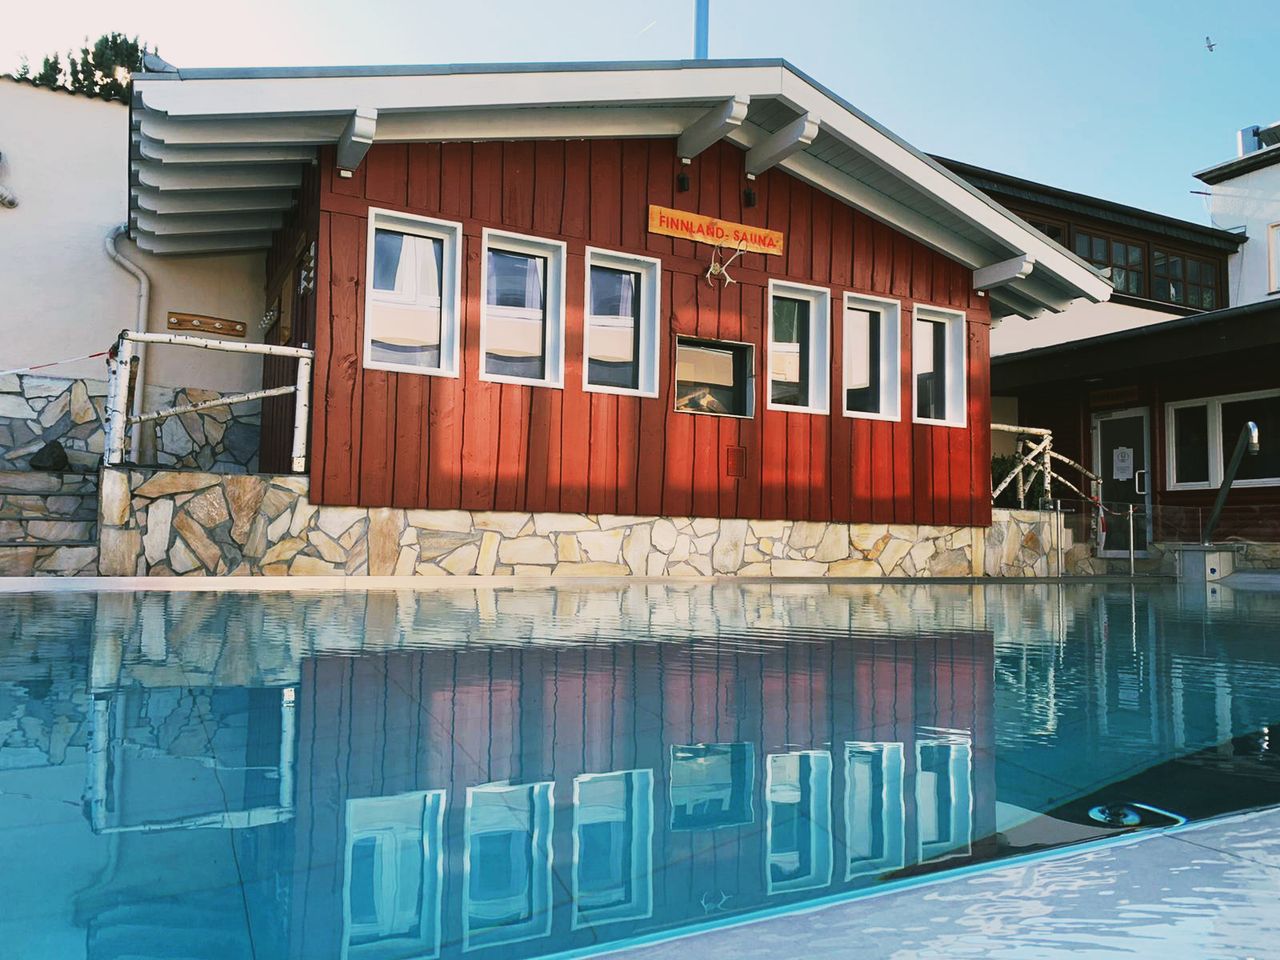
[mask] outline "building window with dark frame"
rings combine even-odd
[[[1074,249],[1077,256],[1096,267],[1110,270],[1110,278],[1116,292],[1138,296],[1144,295],[1144,275],[1145,271],[1143,249],[1140,245],[1084,231],[1075,231]]]
[[[1174,402],[1166,405],[1167,483],[1168,489],[1213,489],[1220,485],[1244,425],[1251,421],[1259,425],[1260,453],[1243,457],[1234,484],[1241,486],[1280,486],[1280,391],[1270,390]]]
[[[1218,286],[1219,271],[1217,265],[1207,260],[1181,254],[1152,249],[1152,274],[1151,295],[1152,299],[1208,310],[1214,309],[1219,305]]]
[[[752,418],[754,414],[754,348],[750,344],[694,338],[681,336],[677,338],[675,381],[675,410],[681,412]]]

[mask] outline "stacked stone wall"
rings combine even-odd
[[[0,375],[0,470],[29,470],[31,456],[52,440],[60,441],[74,470],[96,470],[104,450],[106,381],[90,379],[70,379],[24,374]],[[257,470],[261,414],[259,401],[189,413],[143,424],[141,461],[153,465],[230,473],[251,473]],[[218,398],[219,393],[193,388],[155,387],[146,388],[146,410],[185,405]]]
[[[734,577],[857,578],[1044,576],[1050,570],[1051,524],[1039,513],[997,511],[994,530],[968,527],[699,518],[680,518],[315,506],[307,500],[307,479],[296,476],[230,476],[204,472],[121,469],[103,471],[100,519],[100,571],[105,575],[363,576]]]

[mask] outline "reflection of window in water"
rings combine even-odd
[[[199,826],[242,827],[274,822],[291,817],[294,705],[292,688],[194,688],[129,686],[95,700],[90,794],[91,820],[95,831],[110,831]]]
[[[947,856],[963,856],[971,853],[972,835],[972,744],[970,734],[950,731],[925,731],[917,737],[916,803],[919,858],[922,862]]]
[[[547,935],[550,931],[551,838],[552,824],[552,782],[514,786],[499,784],[469,788],[467,792],[466,835],[466,860],[464,884],[464,949],[514,942]]]
[[[827,751],[803,751],[767,756],[766,774],[768,891],[774,893],[815,888],[830,883],[833,870],[831,809],[832,758]]]
[[[670,781],[671,827],[676,830],[709,829],[750,823],[753,819],[751,796],[754,772],[754,751],[751,743],[723,743],[671,747],[671,777]]]
[[[846,848],[847,852],[846,879],[898,869],[905,865],[903,744],[896,742],[846,742]]]
[[[653,774],[649,769],[577,777],[574,782],[574,927],[607,922],[648,917],[652,911]]]
[[[423,791],[394,796],[352,799],[347,802],[347,829],[344,957],[362,960],[390,960],[404,957],[425,958],[439,955],[441,939],[440,919],[443,863],[441,842],[445,795],[443,791]]]

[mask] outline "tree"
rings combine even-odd
[[[135,37],[131,38],[122,33],[115,32],[101,36],[89,47],[87,36],[78,58],[72,51],[67,53],[65,67],[59,54],[43,57],[40,69],[33,74],[29,62],[24,58],[17,71],[18,76],[41,86],[66,89],[79,93],[107,98],[126,99],[130,90],[132,74],[143,69],[143,56],[154,52]]]

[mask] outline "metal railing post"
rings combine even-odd
[[[1134,518],[1135,509],[1133,503],[1128,506],[1128,550],[1129,572],[1131,577],[1135,576],[1135,552],[1134,533],[1135,531]]]
[[[123,462],[125,448],[129,383],[135,346],[123,333],[117,341],[113,358],[109,358],[108,392],[106,399],[107,420],[103,462],[105,466],[116,466]]]
[[[298,360],[296,383],[294,425],[291,456],[293,473],[303,473],[306,468],[306,453],[309,412],[309,402],[312,360],[304,357]]]

